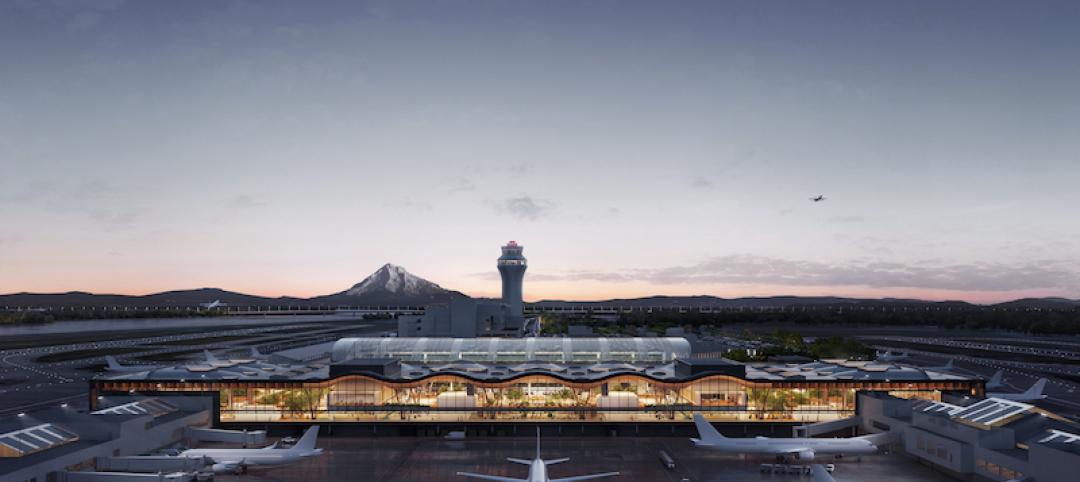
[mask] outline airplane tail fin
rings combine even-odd
[[[523,459],[511,457],[507,457],[507,461],[514,463],[525,465],[532,465],[532,461],[530,460]]]
[[[116,358],[111,355],[109,355],[105,356],[108,368],[113,369],[121,368],[121,366],[116,359]]]
[[[1003,370],[997,370],[993,375],[986,384],[987,387],[998,387],[1002,386]]]
[[[954,368],[954,361],[951,359],[950,358],[944,366],[945,370],[950,370]]]
[[[220,361],[208,350],[203,350],[204,355],[207,362],[212,363]]]
[[[311,451],[315,449],[319,429],[319,425],[313,425],[307,429],[303,435],[290,450],[305,452]]]
[[[565,458],[560,458],[547,460],[543,460],[544,465],[552,465],[566,462],[570,460],[570,458],[567,458],[563,457]]]
[[[708,442],[713,442],[725,439],[725,437],[718,432],[714,426],[705,419],[700,413],[694,415],[694,421],[701,441]]]
[[[257,359],[263,357],[253,345],[252,347],[250,347],[251,356]]]
[[[1024,395],[1034,398],[1042,397],[1046,385],[1048,381],[1046,378],[1041,378],[1033,384],[1028,390],[1024,392]]]

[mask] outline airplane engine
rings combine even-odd
[[[243,473],[243,465],[238,463],[216,463],[212,465],[211,469],[214,474],[232,474],[239,475]]]
[[[798,453],[798,459],[801,461],[812,461],[815,455],[812,450],[805,450]]]

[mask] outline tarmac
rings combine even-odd
[[[466,482],[471,479],[456,475],[458,470],[518,478],[527,477],[528,467],[506,461],[506,456],[530,459],[535,456],[535,439],[526,437],[482,438],[459,441],[448,441],[436,438],[396,437],[321,437],[318,446],[327,449],[320,457],[296,465],[256,471],[243,475],[218,475],[215,480],[231,482],[252,481],[302,482],[319,481],[377,481],[382,482],[449,481]],[[548,437],[543,440],[542,455],[545,459],[571,457],[569,462],[550,466],[549,477],[554,478],[612,471],[621,472],[620,476],[602,480],[649,481],[770,481],[775,482],[812,480],[810,476],[761,473],[760,464],[776,462],[771,456],[726,454],[693,447],[687,439],[670,437]],[[956,480],[901,455],[881,454],[856,458],[821,458],[815,462],[836,464],[834,475],[837,482],[899,482]],[[661,449],[667,451],[677,463],[673,471],[661,465],[658,454]]]

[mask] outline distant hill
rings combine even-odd
[[[1080,300],[1072,300],[1064,298],[1054,297],[1048,297],[1046,298],[1026,298],[1000,303],[993,306],[1007,308],[1023,308],[1054,309],[1059,309],[1080,308]]]
[[[289,297],[264,297],[211,288],[172,291],[140,296],[78,292],[54,293],[20,293],[0,295],[0,306],[45,307],[78,306],[106,307],[111,306],[167,307],[192,306],[217,301],[227,305],[250,306],[276,306],[281,305],[304,306],[326,305],[371,306],[421,306],[434,302],[444,302],[455,297],[469,297],[461,292],[450,290],[410,273],[403,267],[388,263],[348,289],[336,293],[309,298]],[[825,296],[813,297],[788,296],[727,298],[704,295],[692,296],[655,296],[597,301],[543,300],[532,304],[545,307],[562,306],[620,306],[721,307],[772,308],[821,305],[884,306],[927,306],[969,308],[984,306],[961,301],[934,301],[893,298],[872,299]],[[1048,297],[1019,299],[987,306],[1014,309],[1080,309],[1080,300]]]
[[[854,298],[823,296],[817,297],[788,296],[723,298],[706,295],[694,296],[655,296],[627,299],[616,299],[597,301],[545,300],[534,303],[534,305],[550,307],[561,306],[620,306],[624,307],[657,306],[683,307],[690,308],[703,306],[735,308],[777,308],[795,306],[833,305],[910,307],[925,306],[963,308],[990,307],[1016,309],[1080,309],[1080,300],[1071,300],[1063,298],[1027,298],[988,305],[977,305],[969,302],[953,300],[937,301],[897,298]]]
[[[21,293],[0,295],[0,306],[30,306],[34,307],[87,306],[99,307],[112,306],[135,306],[174,307],[191,306],[216,301],[228,304],[251,306],[305,303],[305,299],[289,297],[271,298],[238,293],[215,288],[200,288],[189,290],[179,290],[139,296],[108,294],[93,294],[85,292],[45,293]]]
[[[73,307],[77,306],[98,307],[125,306],[152,307],[188,307],[218,301],[227,305],[248,306],[276,306],[281,305],[304,306],[327,305],[376,306],[420,306],[433,302],[447,301],[452,297],[466,297],[462,293],[445,289],[436,284],[416,276],[399,266],[386,264],[360,282],[348,289],[338,293],[310,298],[288,297],[264,297],[228,291],[216,288],[205,288],[171,291],[140,296],[107,294],[93,294],[85,292],[43,293],[20,293],[0,295],[0,306],[47,307]]]

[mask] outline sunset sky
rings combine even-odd
[[[599,299],[660,294],[893,296],[990,302],[1029,296],[1080,296],[1080,2],[950,1],[721,2],[539,1],[230,2],[0,1],[0,293],[82,291],[138,294],[213,286],[252,294],[310,296],[343,291],[388,261],[448,288],[478,296],[499,293],[495,263],[501,243],[517,239],[529,261],[525,298]]]

